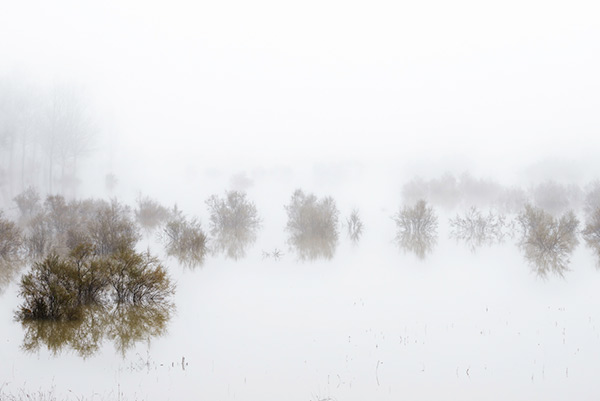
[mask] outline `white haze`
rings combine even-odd
[[[56,357],[46,350],[30,355],[19,350],[24,330],[11,318],[19,302],[16,281],[0,297],[1,353],[11,363],[0,362],[0,389],[44,391],[56,385],[58,396],[110,399],[120,390],[130,399],[357,400],[438,399],[588,399],[596,394],[600,332],[597,327],[600,277],[590,250],[581,244],[575,252],[566,280],[536,278],[512,241],[474,253],[448,239],[448,214],[441,210],[439,245],[425,262],[395,248],[392,217],[401,202],[401,186],[415,174],[437,178],[447,171],[491,178],[507,185],[525,185],[550,178],[561,182],[583,184],[600,173],[600,30],[598,6],[593,1],[362,1],[101,1],[0,1],[0,78],[47,87],[65,82],[82,90],[95,110],[98,138],[81,174],[80,196],[106,196],[104,177],[112,171],[120,179],[115,195],[131,205],[139,190],[170,206],[176,202],[188,215],[198,215],[206,228],[206,198],[243,185],[263,218],[263,227],[245,259],[233,261],[211,256],[202,268],[187,270],[170,259],[165,260],[178,284],[177,311],[166,336],[136,346],[123,360],[108,343],[88,361],[67,353]],[[357,206],[365,223],[365,235],[358,247],[351,247],[343,232],[334,260],[300,264],[285,246],[285,205],[295,188],[335,197],[343,219]],[[261,252],[278,247],[287,254],[280,262],[262,259]],[[186,371],[177,365],[183,355],[190,362]]]
[[[458,161],[491,172],[546,157],[574,160],[592,157],[600,142],[598,138],[600,98],[600,30],[593,2],[512,1],[495,5],[478,2],[304,2],[293,4],[278,2],[151,2],[109,1],[100,3],[26,1],[5,3],[0,8],[0,72],[47,83],[68,82],[83,86],[97,103],[104,130],[113,145],[100,144],[104,153],[115,152],[102,169],[129,168],[128,159],[139,173],[158,174],[159,170],[178,172],[234,163],[257,165],[283,165],[329,160],[359,160],[367,162]]]

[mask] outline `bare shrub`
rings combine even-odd
[[[139,196],[137,199],[137,207],[135,210],[135,218],[139,225],[148,232],[155,230],[159,226],[165,223],[168,219],[170,215],[169,210],[151,198]]]
[[[174,287],[170,281],[166,271],[157,259],[147,254],[140,254],[129,248],[121,248],[109,258],[101,262],[106,265],[108,273],[108,281],[112,298],[117,305],[127,304],[136,305],[144,305],[163,301],[174,293]]]
[[[19,295],[25,300],[15,315],[21,320],[39,319],[60,320],[76,320],[82,317],[82,307],[91,305],[110,306],[111,299],[117,307],[125,305],[149,305],[167,301],[174,292],[174,287],[164,268],[157,259],[147,254],[140,254],[129,248],[122,248],[110,256],[100,256],[94,253],[92,245],[79,245],[68,258],[62,258],[55,254],[46,257],[43,261],[34,263],[30,271],[22,277]]]
[[[34,263],[31,271],[22,277],[19,294],[25,301],[16,315],[23,320],[32,319],[71,320],[81,318],[79,306],[77,283],[77,272],[73,265],[55,255],[51,255],[41,262]]]
[[[463,216],[457,214],[455,218],[450,220],[450,224],[451,230],[450,237],[466,243],[473,252],[479,247],[496,243],[502,242],[505,236],[506,220],[504,215],[489,211],[487,215],[482,214],[476,207],[471,207]]]
[[[6,286],[12,281],[16,274],[20,270],[23,260],[23,239],[21,231],[15,223],[9,220],[4,218],[3,214],[0,210],[0,293],[2,293]]]
[[[393,217],[397,227],[397,232],[395,240],[402,249],[415,253],[419,258],[424,259],[427,254],[431,252],[437,241],[437,225],[438,227],[437,217],[432,209],[424,200],[420,200],[413,207],[405,206]]]
[[[285,207],[288,217],[286,230],[289,234],[288,243],[296,252],[301,260],[311,260],[324,257],[330,260],[333,256],[338,240],[338,219],[339,213],[334,200],[330,197],[319,199],[313,194],[306,195],[302,190],[296,190],[292,196],[289,204]]]
[[[41,210],[40,196],[36,189],[32,187],[28,187],[27,189],[18,195],[13,199],[17,206],[20,212],[20,221],[24,224],[32,217]]]
[[[353,243],[357,243],[360,239],[362,235],[363,231],[363,224],[357,209],[353,209],[350,215],[346,220],[347,233],[349,237]]]
[[[582,232],[583,237],[589,247],[593,250],[596,255],[598,259],[598,266],[600,266],[600,205],[594,212],[590,213],[588,211],[588,216],[586,220],[586,224],[585,228]]]
[[[586,186],[583,203],[583,210],[587,216],[591,216],[595,214],[596,210],[600,208],[600,181],[596,180],[597,181],[592,182]]]
[[[518,216],[517,220],[521,227],[521,238],[518,244],[524,253],[526,259],[540,277],[545,277],[552,272],[562,277],[568,269],[569,257],[579,242],[577,236],[578,220],[572,211],[568,212],[557,218],[541,209],[527,204],[524,209]]]
[[[17,262],[21,257],[21,253],[23,242],[22,233],[19,227],[13,222],[5,218],[2,211],[0,211],[0,260],[8,262]]]
[[[257,210],[253,202],[248,200],[245,193],[237,191],[227,191],[224,198],[213,195],[206,202],[210,215],[210,231],[212,243],[214,244],[214,250],[218,252],[224,252],[227,256],[236,260],[245,255],[245,248],[256,240],[256,233],[260,226],[260,221]]]
[[[118,201],[113,199],[109,204],[105,202],[98,207],[93,219],[89,221],[88,226],[89,237],[96,250],[99,255],[108,255],[113,254],[123,248],[133,249],[140,238],[137,227],[131,217],[131,213],[129,207],[122,205]]]
[[[25,231],[25,239],[24,241],[27,254],[31,259],[37,260],[41,259],[51,252],[53,244],[53,235],[50,221],[47,215],[43,210],[30,219]]]
[[[176,257],[180,263],[189,266],[194,266],[202,264],[207,251],[207,238],[201,226],[200,222],[194,219],[188,221],[176,207],[172,210],[172,216],[163,229],[160,236],[168,255]]]

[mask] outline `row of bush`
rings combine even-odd
[[[0,252],[8,259],[15,260],[20,257],[37,260],[52,252],[64,256],[69,254],[78,243],[90,243],[98,254],[105,255],[113,253],[118,245],[134,246],[141,237],[141,232],[151,233],[158,230],[158,237],[168,255],[178,258],[180,262],[190,265],[201,264],[207,253],[222,253],[231,258],[238,259],[244,256],[248,246],[256,240],[261,221],[254,203],[248,200],[245,193],[237,191],[226,192],[224,197],[213,195],[206,202],[210,214],[208,232],[204,231],[198,219],[186,217],[176,205],[170,209],[147,197],[138,198],[137,207],[133,210],[114,199],[110,202],[92,199],[67,201],[61,196],[48,196],[43,203],[35,190],[29,189],[15,198],[20,213],[17,224],[6,221],[11,235],[3,235],[4,242],[12,248]],[[298,190],[293,195],[289,205],[285,206],[289,219],[286,229],[290,237],[288,242],[298,253],[299,258],[330,257],[337,242],[339,213],[334,200],[329,197],[318,199],[313,195]],[[357,210],[353,210],[347,221],[348,236],[355,242],[359,240],[363,230],[363,225]]]
[[[140,198],[134,211],[116,201],[83,200],[66,202],[61,196],[49,196],[42,205],[34,191],[29,191],[15,198],[21,212],[18,224],[0,216],[0,260],[4,265],[15,264],[25,256],[36,262],[34,266],[48,278],[54,270],[61,271],[62,277],[74,276],[77,283],[77,298],[66,303],[64,310],[55,311],[50,300],[37,301],[40,305],[29,303],[22,316],[70,316],[73,312],[68,305],[82,305],[98,296],[114,299],[118,303],[144,301],[137,292],[128,290],[125,277],[119,276],[121,287],[115,283],[118,266],[131,264],[147,270],[157,261],[134,251],[142,229],[150,232],[160,228],[159,235],[168,254],[187,264],[201,264],[207,252],[209,239],[198,220],[188,218],[176,207],[168,209],[148,198]],[[468,244],[473,249],[519,235],[518,243],[527,258],[542,276],[551,271],[561,274],[566,270],[569,255],[578,243],[579,222],[574,213],[568,212],[559,217],[527,204],[513,220],[501,213],[491,212],[484,214],[474,207],[450,220],[451,237]],[[297,189],[286,206],[288,243],[301,259],[332,258],[339,240],[339,211],[332,197],[320,198]],[[210,212],[210,239],[214,250],[236,259],[244,255],[246,246],[254,242],[261,222],[254,204],[242,192],[230,191],[222,198],[213,195],[206,202]],[[400,247],[423,258],[431,251],[437,240],[437,217],[432,207],[422,200],[413,205],[401,208],[393,217],[397,228],[396,241]],[[600,257],[600,208],[587,215],[587,224],[581,235]],[[349,238],[358,242],[364,229],[358,211],[354,210],[346,222]],[[52,284],[68,293],[68,285],[55,280]],[[94,283],[86,282],[88,271],[93,271]]]
[[[579,243],[580,235],[593,250],[600,263],[600,208],[597,208],[586,216],[585,228],[579,230],[580,222],[572,210],[559,216],[555,216],[538,207],[527,204],[514,219],[509,219],[506,215],[490,211],[486,215],[473,206],[463,214],[459,214],[450,220],[450,237],[464,242],[474,251],[480,246],[503,242],[506,238],[517,239],[517,244],[524,254],[525,259],[531,264],[537,274],[544,277],[552,272],[562,277],[568,269],[570,256]],[[437,217],[432,207],[424,201],[419,201],[415,206],[402,208],[394,217],[398,228],[396,240],[400,247],[423,258],[433,249],[437,239]]]
[[[571,210],[583,210],[588,214],[600,205],[600,181],[593,181],[582,187],[575,184],[564,184],[550,179],[527,187],[515,186],[505,186],[491,179],[476,178],[467,173],[458,176],[447,173],[439,177],[428,179],[415,177],[403,185],[402,190],[403,202],[411,205],[420,200],[425,200],[432,205],[449,210],[459,207],[468,207],[473,206],[493,208],[505,213],[517,213],[528,204],[535,206],[553,214],[559,214]]]

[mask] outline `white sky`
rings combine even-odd
[[[496,163],[533,160],[540,156],[590,159],[599,148],[600,105],[600,8],[592,1],[402,1],[321,1],[165,1],[160,3],[145,1],[0,1],[0,73],[35,77],[45,82],[72,81],[84,86],[113,114],[111,126],[125,150],[139,142],[138,160],[148,164],[161,151],[165,159],[184,164],[225,163],[241,159],[258,163],[332,159],[379,160],[457,158]]]

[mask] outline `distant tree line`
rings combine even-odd
[[[81,91],[72,86],[56,85],[50,88],[44,88],[12,79],[0,78],[0,203],[6,204],[11,197],[31,186],[42,188],[49,193],[73,193],[79,182],[77,175],[81,161],[93,148],[97,129],[90,103]]]
[[[440,177],[426,180],[419,177],[415,177],[402,186],[402,196],[404,204],[414,204],[420,200],[425,200],[434,206],[449,210],[459,207],[467,208],[472,206],[483,207],[491,207],[505,213],[517,213],[528,203],[555,215],[570,210],[592,209],[600,203],[600,182],[596,181],[590,183],[583,188],[575,184],[563,184],[550,180],[546,181],[524,188],[516,186],[506,187],[490,179],[476,178],[467,173],[457,176],[447,173]]]

